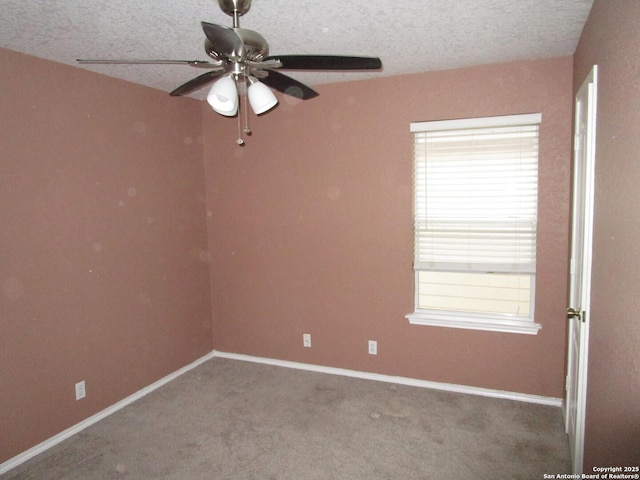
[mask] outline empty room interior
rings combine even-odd
[[[400,23],[388,2],[347,2],[338,18],[356,20],[362,35],[375,35],[377,22],[399,35],[344,41],[340,25],[324,24],[340,3],[257,1],[241,20],[243,28],[258,30],[270,43],[271,53],[361,55],[380,56],[382,67],[373,72],[284,72],[320,94],[307,100],[269,83],[279,103],[265,114],[247,113],[251,132],[242,131],[248,104],[243,96],[238,113],[218,115],[205,98],[208,88],[184,95],[168,95],[171,90],[207,71],[180,65],[78,65],[77,58],[139,58],[137,49],[167,41],[163,29],[176,36],[172,19],[155,11],[154,2],[70,2],[109,31],[123,14],[149,19],[138,27],[139,42],[107,37],[83,46],[86,26],[79,20],[64,22],[55,2],[9,1],[0,18],[0,180],[0,476],[25,467],[81,433],[84,424],[100,425],[131,396],[145,402],[144,393],[164,381],[149,397],[208,364],[236,364],[249,376],[260,377],[250,368],[332,374],[336,381],[417,385],[418,392],[453,391],[470,397],[501,398],[509,404],[547,406],[564,422],[567,395],[569,282],[571,267],[572,203],[576,95],[596,64],[595,157],[587,347],[580,463],[574,470],[594,475],[600,467],[636,468],[640,462],[640,268],[640,215],[640,48],[640,3],[636,0],[499,1],[462,2],[525,18],[541,8],[564,9],[575,33],[567,51],[530,57],[514,48],[508,61],[492,61],[491,48],[507,48],[523,39],[495,34],[458,65],[416,69],[406,52],[417,59],[435,38],[426,27],[439,22],[450,25],[473,21],[454,1],[407,1],[416,23]],[[412,125],[451,120],[538,114],[537,225],[529,328],[526,332],[415,321],[417,278],[414,219],[416,145]],[[196,36],[193,46],[175,37],[176,50],[155,52],[155,58],[204,57],[202,20],[230,27],[232,20],[212,0],[197,0],[196,18],[178,19],[182,8],[171,6],[181,29]],[[442,59],[462,48],[457,37],[438,43]],[[151,72],[177,72],[163,87],[153,83]],[[325,42],[319,52],[304,44],[306,35]],[[546,29],[536,28],[523,41],[538,42]],[[286,461],[279,476],[248,475],[243,478],[288,478]],[[60,58],[45,53],[54,46],[67,56]],[[221,391],[217,406],[232,409]],[[564,472],[541,470],[531,479]],[[264,14],[282,21],[258,24]],[[378,478],[419,478],[390,473]],[[132,11],[114,14],[114,4]],[[414,33],[421,45],[405,43]],[[37,28],[36,15],[49,26]]]

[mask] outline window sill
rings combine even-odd
[[[478,316],[438,312],[424,312],[419,311],[406,315],[410,324],[434,326],[500,332],[536,335],[542,326],[530,319],[514,318],[492,318],[484,316]]]

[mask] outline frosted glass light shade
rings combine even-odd
[[[255,114],[259,115],[273,108],[278,102],[277,98],[267,86],[255,80],[248,88],[248,99]]]
[[[224,76],[213,84],[207,96],[207,101],[216,112],[225,116],[233,116],[237,113],[238,107],[238,94],[235,82],[230,76]]]

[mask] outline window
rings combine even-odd
[[[415,311],[407,316],[411,323],[418,324],[508,332],[535,334],[542,327],[534,322],[537,207],[537,174],[540,113],[487,118],[411,123],[411,130],[414,136],[414,231]]]

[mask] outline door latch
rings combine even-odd
[[[583,314],[583,312],[574,309],[568,306],[567,311],[567,318],[569,319],[576,318],[581,321],[585,321]]]

